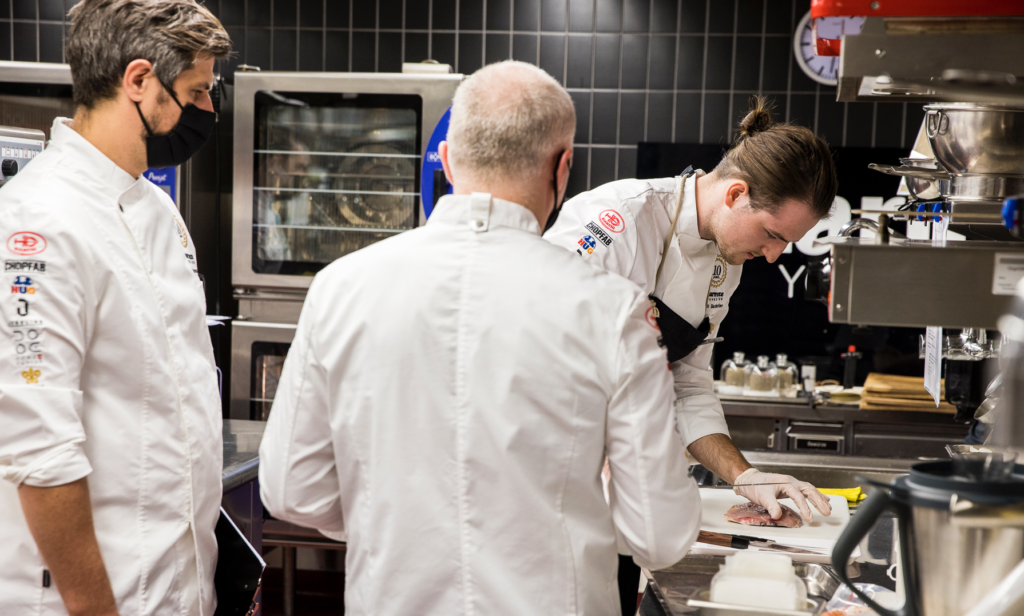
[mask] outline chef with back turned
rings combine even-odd
[[[807,522],[813,519],[812,507],[827,516],[832,512],[828,500],[814,486],[787,475],[762,472],[752,466],[731,441],[721,404],[712,388],[712,343],[728,310],[729,299],[739,284],[744,261],[762,256],[771,262],[829,213],[837,191],[836,169],[827,143],[807,128],[774,122],[767,100],[755,97],[734,141],[712,173],[688,168],[678,177],[647,180],[629,179],[609,183],[572,198],[544,238],[590,265],[630,278],[649,296],[648,316],[660,326],[660,343],[665,347],[673,374],[678,422],[684,445],[695,460],[735,486],[735,490],[777,521],[784,513],[777,499],[789,497]],[[623,571],[632,569],[631,580],[622,579],[624,602],[634,602],[640,572],[625,555],[621,561]]]
[[[218,552],[214,531],[219,513],[222,463],[221,408],[195,247],[179,213],[167,194],[143,177],[145,169],[183,164],[207,139],[216,120],[209,95],[215,59],[226,57],[232,47],[227,33],[211,12],[192,0],[83,0],[71,10],[66,50],[77,108],[74,119],[56,118],[48,147],[0,191],[0,254],[6,279],[0,302],[0,470],[0,486],[0,615],[213,615],[216,605],[213,581]]]
[[[645,318],[647,298],[625,278],[593,268],[541,238],[541,231],[563,197],[571,165],[576,113],[567,92],[544,71],[522,62],[502,62],[481,69],[461,84],[453,101],[449,134],[438,150],[455,194],[441,198],[426,225],[341,258],[316,276],[307,296],[260,450],[260,486],[264,504],[275,517],[347,538],[345,609],[348,614],[510,614],[618,615],[616,528],[639,563],[654,568],[669,566],[684,556],[699,530],[699,497],[674,423],[672,379],[654,329]],[[601,468],[607,454],[617,489],[609,507],[602,491]]]

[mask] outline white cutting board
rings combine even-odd
[[[743,525],[726,521],[725,512],[734,505],[746,503],[747,499],[728,490],[702,489],[700,493],[702,500],[702,515],[701,530],[734,535],[747,535],[776,541],[781,544],[821,551],[822,555],[808,555],[785,552],[796,561],[831,564],[831,550],[851,518],[848,503],[844,497],[836,495],[826,495],[832,507],[831,516],[825,517],[814,509],[814,521],[797,528]],[[691,552],[699,554],[731,554],[738,550],[695,542]],[[799,514],[799,510],[791,499],[779,499],[780,503],[788,506]],[[859,546],[853,552],[851,559],[860,556]],[[774,550],[758,550],[778,553],[782,553]]]

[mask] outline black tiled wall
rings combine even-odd
[[[780,118],[811,127],[835,146],[910,148],[922,116],[921,106],[899,103],[836,103],[834,88],[820,86],[805,76],[792,58],[792,33],[801,17],[809,10],[809,0],[206,0],[205,4],[224,22],[238,53],[222,70],[226,75],[242,62],[269,70],[338,71],[399,71],[402,62],[430,58],[453,65],[457,72],[470,73],[487,63],[512,58],[538,64],[566,86],[578,110],[577,147],[571,193],[635,173],[637,141],[660,141],[727,144],[752,95],[762,91],[775,100]],[[62,62],[67,10],[80,0],[0,0],[0,60]]]

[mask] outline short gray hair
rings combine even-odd
[[[523,62],[505,61],[486,66],[467,78],[458,88],[453,101],[447,138],[452,166],[476,176],[495,175],[502,177],[528,177],[540,172],[545,163],[561,148],[571,147],[575,131],[575,111],[571,98],[558,82],[540,68]]]
[[[67,38],[66,55],[72,73],[74,101],[89,110],[99,102],[115,97],[128,63],[140,59],[151,61],[156,77],[170,89],[180,73],[193,66],[199,55],[204,54],[219,59],[227,57],[231,51],[230,38],[218,19],[207,9],[193,0],[84,0],[70,10],[71,23]]]

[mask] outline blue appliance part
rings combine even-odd
[[[443,115],[434,129],[430,139],[423,159],[421,177],[421,197],[426,217],[429,218],[437,202],[443,195],[452,193],[452,188],[445,177],[438,150],[439,144],[446,139],[450,119],[451,107]]]

